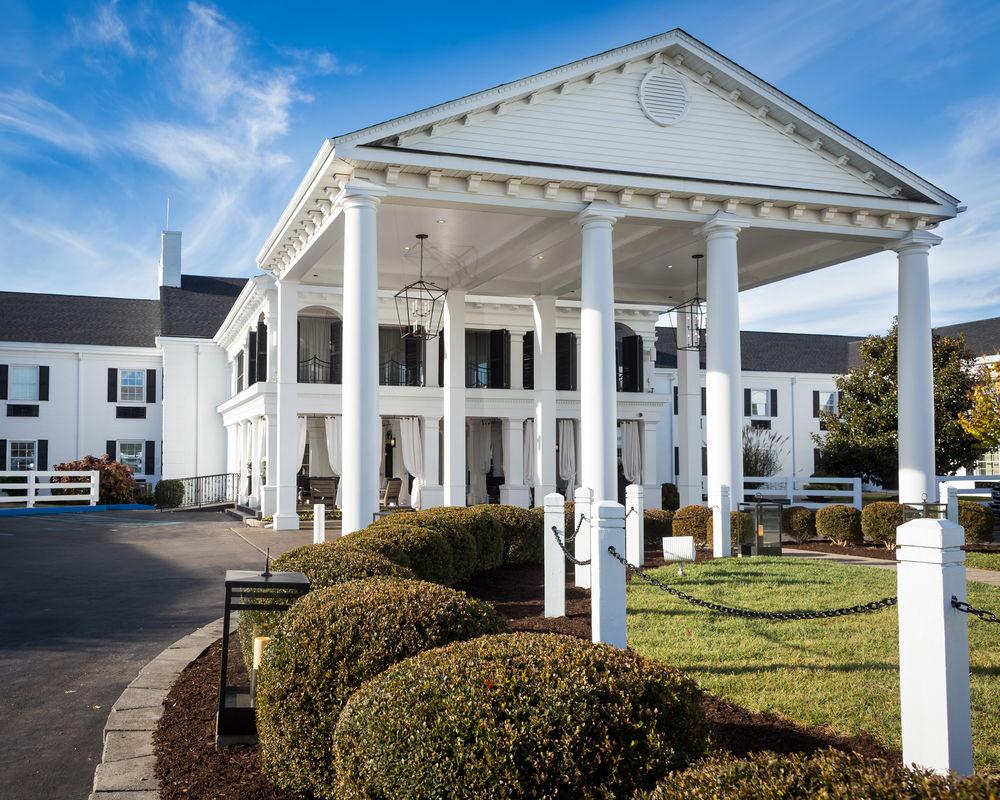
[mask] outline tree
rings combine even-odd
[[[837,378],[836,384],[840,394],[838,414],[822,413],[827,433],[813,436],[821,450],[817,473],[828,475],[857,476],[888,489],[898,487],[897,376],[898,331],[895,320],[887,335],[868,337],[860,343],[860,366]],[[980,381],[979,371],[974,368],[975,357],[963,338],[935,337],[933,341],[935,440],[936,467],[939,474],[950,474],[960,467],[972,465],[986,449],[980,439],[966,430],[962,423],[973,407],[974,390]]]
[[[980,380],[974,388],[972,406],[968,413],[961,418],[962,428],[981,442],[985,450],[991,450],[1000,446],[1000,362],[994,362],[983,366],[980,370]]]

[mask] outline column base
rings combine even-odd
[[[438,484],[433,484],[429,485],[424,485],[421,489],[421,509],[425,509],[442,506],[444,503],[444,490],[442,486]]]
[[[300,520],[298,514],[274,514],[272,528],[275,530],[299,530],[300,526]]]
[[[263,516],[272,516],[276,510],[277,504],[277,488],[273,486],[264,486],[262,490],[260,511]]]
[[[500,489],[500,500],[502,504],[515,506],[528,509],[530,500],[529,488],[524,485],[503,485]]]

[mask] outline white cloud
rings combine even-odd
[[[4,129],[45,142],[67,152],[90,156],[94,155],[100,147],[98,141],[85,125],[55,105],[34,94],[19,90],[0,92],[0,132]]]

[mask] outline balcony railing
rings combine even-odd
[[[315,356],[298,362],[298,382],[312,384],[341,383],[341,363],[337,361],[328,361]]]
[[[408,365],[391,358],[379,365],[379,384],[386,386],[424,386],[424,372],[422,363]]]

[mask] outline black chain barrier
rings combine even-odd
[[[777,621],[806,620],[834,618],[857,614],[874,612],[896,605],[897,597],[889,597],[863,604],[842,608],[826,610],[786,612],[763,611],[725,606],[692,596],[659,580],[641,568],[632,565],[610,545],[608,551],[610,555],[645,582],[671,595],[697,606],[719,613],[736,617]]]
[[[571,554],[562,540],[559,535],[557,526],[553,525],[551,529],[556,541],[563,552],[567,561],[579,566],[586,566],[592,564],[592,559],[580,560]],[[579,531],[580,526],[578,523],[577,534]],[[583,520],[581,517],[581,524]],[[574,539],[576,535],[574,532]]]
[[[958,600],[954,595],[951,600],[952,607],[961,612],[975,616],[984,622],[995,623],[1000,623],[1000,618],[996,613],[986,610],[976,608],[966,602]]]

